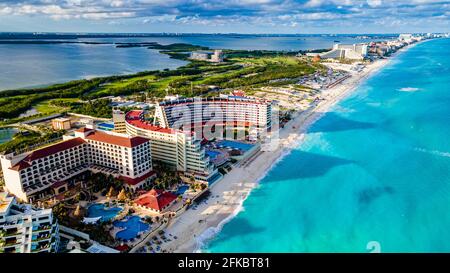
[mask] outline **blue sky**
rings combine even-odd
[[[307,0],[300,1],[286,0],[128,0],[0,0],[0,31],[37,31],[76,32],[154,32],[243,33],[386,33],[409,32],[450,32],[450,1],[428,0]]]

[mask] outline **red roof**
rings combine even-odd
[[[138,184],[148,178],[156,174],[154,171],[151,171],[141,176],[136,178],[132,178],[124,176],[120,176],[120,180],[121,178],[126,184],[130,185],[134,185]]]
[[[164,128],[150,124],[141,119],[143,111],[138,110],[134,110],[129,112],[126,114],[126,122],[133,126],[143,129],[151,131],[154,131],[164,133],[170,133],[168,134],[174,133],[174,130],[166,128]]]
[[[76,132],[84,132],[82,133],[92,131],[95,129],[91,129],[84,127],[81,128],[76,130]]]
[[[29,154],[22,160],[9,169],[16,170],[20,170],[31,166],[31,162],[36,159],[43,158],[50,155],[84,144],[86,142],[80,138],[74,138],[69,140],[63,141],[34,151]]]
[[[67,181],[59,181],[54,183],[53,183],[51,187],[54,188],[58,188],[67,184]]]
[[[147,207],[157,211],[161,211],[167,206],[174,201],[177,197],[178,196],[170,192],[165,192],[162,190],[158,190],[152,189],[152,190],[138,197],[139,198],[135,200],[135,203],[141,206]]]
[[[126,244],[122,245],[120,245],[114,248],[117,250],[122,251],[120,252],[125,252],[129,250],[131,248]]]
[[[32,165],[28,163],[22,160],[22,161],[19,162],[15,165],[9,168],[12,170],[18,171],[26,168],[31,166]]]
[[[59,181],[52,184],[54,185],[50,186],[54,189],[58,188],[67,184],[67,181]]]
[[[125,147],[129,147],[129,148],[137,146],[147,142],[149,142],[149,140],[145,138],[137,136],[135,137],[127,137],[114,135],[98,131],[94,131],[85,137],[87,139],[102,142],[111,144]]]
[[[170,108],[175,107],[179,105],[204,104],[213,103],[232,103],[237,105],[242,104],[267,104],[271,102],[264,99],[244,97],[240,98],[224,97],[215,97],[213,98],[202,98],[199,100],[191,99],[193,98],[187,99],[181,99],[170,101],[164,101],[159,103],[159,106],[165,108]]]
[[[232,91],[232,94],[235,96],[243,97],[245,96],[245,92],[241,90],[236,90]]]

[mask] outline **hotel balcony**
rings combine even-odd
[[[35,232],[38,233],[51,230],[53,226],[54,225],[48,224],[43,225],[33,226],[32,232],[35,233]]]
[[[49,240],[53,239],[52,238],[52,237],[51,233],[48,233],[44,234],[40,234],[36,236],[33,236],[32,238],[32,242],[41,242]]]
[[[73,177],[87,170],[88,166],[87,164],[83,164],[81,165],[59,175],[60,176],[53,177],[47,181],[41,181],[39,178],[35,181],[38,182],[25,188],[25,190],[28,195],[32,195],[39,192],[44,190],[50,187],[55,183],[59,181],[64,181]]]
[[[50,252],[52,247],[52,242],[47,240],[39,240],[41,241],[33,242],[32,241],[31,248],[31,252],[35,253],[38,252]]]
[[[46,245],[48,246],[44,246],[36,248],[31,250],[32,253],[49,252],[51,251],[51,245]]]
[[[16,247],[4,247],[3,249],[3,253],[18,253],[21,251]],[[2,249],[1,247],[0,250]]]
[[[3,234],[3,238],[14,237],[21,234],[22,232],[22,230],[16,228],[12,230],[11,229],[6,231],[4,235]]]
[[[4,240],[4,244],[3,246],[4,248],[16,246],[21,244],[21,240],[19,239],[20,240],[13,238],[15,239],[13,239],[9,238],[11,239],[6,239]]]

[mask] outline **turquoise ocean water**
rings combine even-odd
[[[439,39],[419,44],[398,56],[387,66],[360,86],[352,95],[337,105],[310,129],[305,141],[284,158],[273,168],[244,202],[242,211],[222,228],[215,238],[209,241],[204,248],[204,252],[369,252],[367,244],[372,241],[378,242],[381,252],[450,252],[450,50],[450,39]]]

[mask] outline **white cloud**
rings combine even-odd
[[[404,25],[426,21],[441,25],[450,24],[449,14],[450,6],[450,1],[438,0],[402,0],[394,1],[372,0],[311,0],[307,1],[285,0],[171,0],[0,0],[0,15],[21,16],[25,21],[28,16],[41,16],[48,17],[58,20],[69,19],[104,20],[112,22],[117,22],[131,18],[138,18],[137,22],[146,23],[167,23],[217,26],[231,24],[246,24],[276,26],[277,24],[293,27],[306,24],[314,24],[318,26],[381,25]]]
[[[368,5],[372,7],[378,7],[382,5],[382,0],[367,0]]]

